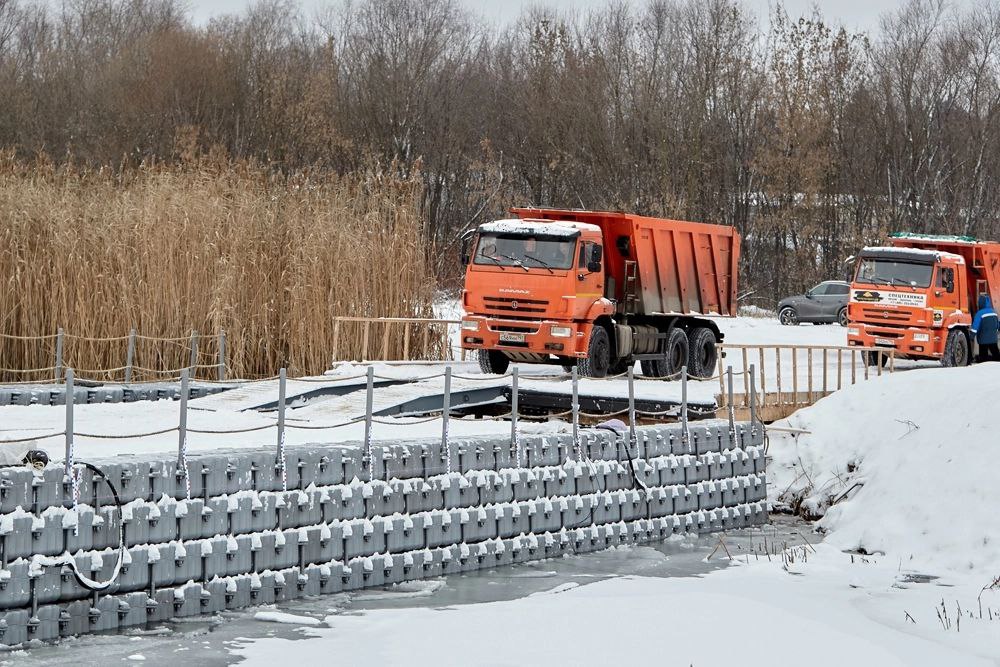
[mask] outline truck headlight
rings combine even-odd
[[[915,342],[929,342],[929,334],[923,333],[914,333],[911,339]]]
[[[570,327],[560,326],[551,326],[550,332],[553,337],[570,337],[572,333],[572,329]]]
[[[480,326],[478,320],[463,320],[461,326],[462,330],[471,331],[478,331]]]
[[[856,336],[860,335],[859,333],[859,329],[855,327],[848,327],[847,332],[848,336]]]

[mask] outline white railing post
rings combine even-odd
[[[681,438],[685,451],[690,452],[690,437],[688,419],[688,378],[687,367],[683,366],[681,370],[681,415]]]
[[[638,446],[638,442],[636,428],[636,416],[634,386],[634,365],[631,364],[627,372],[628,388],[628,410],[629,418],[630,440],[631,445],[635,447],[636,457],[639,457]]]
[[[189,367],[191,376],[195,378],[197,374],[198,348],[198,334],[196,330],[192,329],[190,343],[190,354]]]
[[[136,348],[136,339],[137,333],[135,328],[131,328],[129,334],[127,346],[126,364],[124,382],[126,384],[130,384],[132,380],[134,360]]]
[[[63,363],[64,341],[64,332],[61,327],[57,329],[56,343],[55,360],[54,379],[57,384],[63,377]]]
[[[226,347],[226,334],[224,329],[220,329],[218,335],[218,354],[217,369],[218,373],[217,378],[220,382],[225,381],[226,377],[226,365],[225,361]]]
[[[518,414],[519,390],[518,386],[519,382],[518,369],[515,364],[511,370],[512,377],[511,404],[511,447],[512,453],[518,468],[521,464],[521,459],[518,434]]]
[[[572,387],[572,402],[571,406],[572,416],[572,438],[577,461],[582,460],[580,448],[579,429],[579,417],[578,368],[574,365],[572,369],[571,377]]]
[[[190,478],[187,461],[187,406],[189,394],[189,369],[184,369],[181,371],[180,394],[180,409],[178,434],[178,475],[183,477],[185,483],[186,493],[186,497],[190,500]]]
[[[374,373],[374,367],[369,364],[366,374],[366,400],[365,423],[365,432],[364,436],[365,448],[364,455],[368,463],[369,469],[369,481],[373,481],[374,475],[373,469],[374,465],[372,447],[373,409]]]
[[[65,396],[65,472],[66,480],[72,482],[73,478],[74,452],[74,378],[74,372],[72,368],[67,368],[65,372],[65,384],[64,388]]]
[[[451,391],[452,366],[448,365],[445,370],[445,376],[442,415],[442,426],[441,445],[446,453],[446,465],[448,474],[452,474],[452,458],[448,435]]]
[[[731,443],[735,442],[736,433],[735,420],[734,391],[733,393],[733,369],[731,365],[727,367],[728,402],[728,414],[730,438]]]
[[[282,367],[279,370],[279,386],[277,432],[277,450],[276,463],[280,467],[282,478],[282,487],[283,491],[287,491],[287,477],[285,443],[285,421],[286,399],[286,368]]]

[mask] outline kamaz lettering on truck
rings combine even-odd
[[[946,366],[965,366],[972,358],[974,339],[969,332],[979,294],[988,294],[996,304],[1000,293],[1000,244],[978,241],[969,237],[941,236],[922,236],[900,233],[890,236],[891,246],[864,248],[859,257],[850,291],[848,345],[891,349],[896,358],[938,359]],[[886,362],[889,356],[868,352],[868,363]]]
[[[568,368],[577,365],[582,375],[597,377],[621,373],[638,360],[645,376],[675,378],[684,366],[692,376],[711,377],[718,360],[717,345],[724,340],[716,319],[735,315],[740,238],[733,227],[652,218],[621,213],[529,208],[511,211],[519,217],[482,224],[464,244],[462,258],[467,267],[463,295],[462,348],[477,351],[481,368],[485,373],[504,373],[512,361],[524,363],[559,363]]]

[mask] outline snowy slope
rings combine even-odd
[[[770,439],[769,493],[773,503],[796,505],[800,502],[809,513],[826,516],[820,525],[830,532],[826,542],[839,548],[883,552],[906,563],[956,570],[1000,570],[1000,521],[996,520],[997,457],[1000,444],[997,407],[1000,390],[1000,365],[985,364],[963,369],[932,369],[897,374],[845,389],[796,414],[777,426],[790,426],[811,431],[801,435],[773,433]],[[846,498],[828,510],[830,503],[846,493]]]

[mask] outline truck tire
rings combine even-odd
[[[718,350],[716,344],[716,337],[714,331],[707,327],[697,327],[688,333],[688,345],[689,349],[687,365],[689,374],[697,378],[706,379],[711,377],[718,362]]]
[[[969,365],[971,354],[968,338],[964,330],[958,328],[954,328],[949,331],[942,360],[942,366],[947,367],[963,367]]]
[[[641,365],[642,375],[649,377],[679,379],[678,377],[670,377],[677,375],[688,362],[688,339],[684,331],[678,328],[673,328],[669,332],[665,348],[665,354],[663,358],[654,360],[642,361]]]
[[[633,362],[628,359],[624,359],[620,358],[613,362],[609,368],[608,373],[609,375],[614,376],[621,375],[627,372]]]
[[[491,350],[478,350],[478,360],[481,371],[485,374],[496,374],[501,375],[507,372],[510,365],[510,359],[502,352]]]
[[[591,332],[587,356],[578,360],[578,370],[580,376],[598,378],[602,378],[607,375],[611,364],[611,352],[610,339],[606,330],[601,326],[595,326]]]

